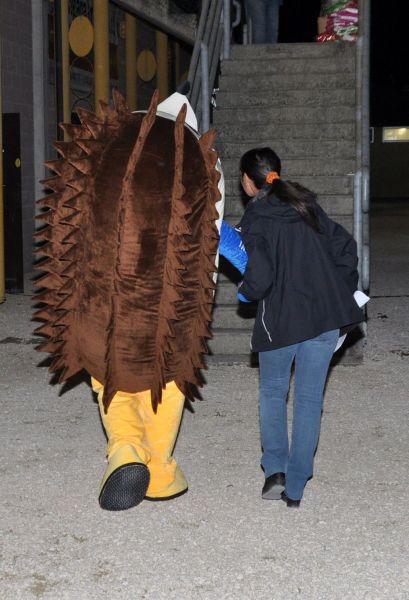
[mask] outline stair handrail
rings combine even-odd
[[[369,179],[370,175],[370,126],[369,115],[370,105],[369,94],[370,48],[370,18],[371,0],[359,0],[359,30],[356,46],[356,169],[354,183],[354,235],[358,248],[360,287],[366,291],[370,288],[370,238],[369,227],[370,193]]]
[[[223,40],[223,55],[229,51],[230,39],[230,0],[203,0],[196,34],[196,38],[190,63],[188,78],[190,89],[188,97],[193,109],[196,113],[200,124],[199,128],[201,132],[206,131],[210,125],[210,107],[219,64]]]

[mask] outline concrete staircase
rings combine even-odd
[[[246,150],[258,146],[271,146],[282,159],[282,177],[298,182],[318,193],[321,206],[336,220],[352,232],[353,222],[353,174],[355,167],[355,44],[342,43],[312,44],[280,44],[265,46],[233,46],[231,59],[222,62],[221,75],[214,113],[214,125],[218,131],[218,146],[226,180],[226,196],[225,219],[235,225],[245,209],[239,182],[239,159]],[[220,361],[249,360],[250,352],[249,344],[254,315],[252,309],[236,302],[236,284],[241,276],[226,263],[221,261],[212,328],[214,337],[209,346],[216,359]],[[353,357],[345,362],[357,362]]]

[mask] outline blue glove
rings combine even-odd
[[[235,267],[243,274],[245,270],[247,262],[247,254],[239,233],[224,220],[221,227],[220,236],[219,252],[223,256]]]
[[[252,300],[248,300],[242,293],[238,292],[237,295],[238,300],[241,302],[246,303],[250,303],[251,301]]]

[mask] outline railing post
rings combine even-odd
[[[188,96],[193,109],[201,116],[202,129],[207,130],[210,125],[210,108],[211,92],[215,79],[222,49],[223,37],[223,24],[230,22],[230,4],[224,0],[203,0],[196,38],[189,69],[188,80],[191,84]],[[230,26],[228,36],[224,36],[226,42],[230,43]]]
[[[206,131],[210,128],[210,103],[209,80],[209,63],[208,48],[206,44],[202,42],[201,45],[201,52],[200,56],[201,66],[201,75],[202,83],[201,87],[202,109],[202,133]]]
[[[2,92],[1,77],[0,80],[0,303],[5,302],[5,244],[4,221],[4,210],[3,177],[3,164],[2,141]],[[0,48],[0,74],[1,72],[1,46]]]
[[[40,198],[43,194],[43,185],[39,182],[45,177],[45,170],[44,166],[46,142],[45,140],[46,124],[46,115],[47,113],[45,95],[45,80],[47,82],[45,62],[45,42],[43,34],[44,28],[44,3],[32,2],[32,37],[33,59],[33,109],[34,151],[33,155],[34,161],[34,194],[36,198]],[[41,209],[37,204],[35,208],[37,214]]]
[[[224,29],[223,44],[223,59],[230,59],[230,45],[231,27],[230,4],[230,0],[224,0],[223,9],[223,25]]]
[[[359,281],[358,286],[362,291],[362,273],[363,241],[362,212],[362,172],[360,169],[355,172],[354,179],[354,228],[353,232],[355,240],[357,244],[358,263]]]
[[[361,0],[360,13],[361,24],[360,22],[362,38],[361,58],[362,62],[362,166],[363,180],[362,185],[363,239],[362,262],[362,285],[364,290],[368,290],[370,286],[370,229],[369,225],[370,205],[370,100],[369,84],[370,72],[370,12],[371,4],[370,0]]]
[[[354,232],[358,247],[359,261],[360,287],[365,290],[369,290],[370,278],[370,262],[369,255],[370,251],[369,238],[369,216],[370,202],[369,179],[370,158],[369,119],[369,47],[370,25],[369,19],[370,9],[370,0],[359,0],[359,29],[356,50],[356,155],[356,174],[359,178],[359,186],[355,180],[354,201]]]

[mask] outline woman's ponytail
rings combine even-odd
[[[254,183],[257,188],[268,193],[272,193],[279,198],[279,200],[292,206],[300,215],[307,224],[312,227],[315,231],[320,232],[319,223],[315,207],[316,199],[316,194],[297,183],[282,180],[280,176],[281,170],[281,162],[277,154],[270,147],[264,148],[256,148],[248,151],[241,157],[240,168],[241,172],[246,174]]]

